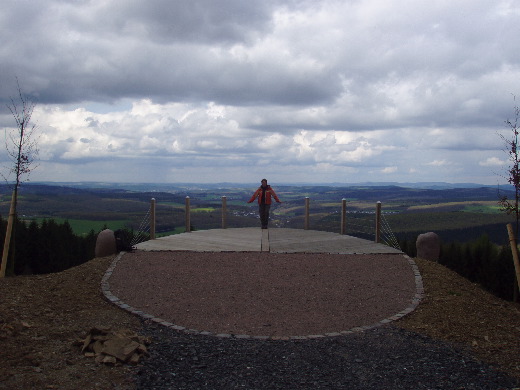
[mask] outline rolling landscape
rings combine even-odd
[[[279,185],[273,186],[283,203],[273,205],[271,212],[271,227],[304,228],[305,198],[309,197],[310,211],[310,229],[336,232],[340,233],[341,203],[344,198],[347,202],[347,234],[370,239],[374,234],[374,215],[376,203],[380,202],[387,229],[399,240],[413,239],[419,234],[430,231],[436,232],[444,243],[472,241],[485,234],[496,244],[502,245],[508,242],[506,224],[514,222],[514,217],[501,212],[498,205],[499,193],[512,198],[514,194],[509,188],[471,185],[464,186],[439,183],[416,184],[292,185]],[[156,199],[156,231],[159,236],[185,232],[185,199],[190,196],[191,229],[202,230],[221,227],[222,195],[227,197],[227,228],[258,226],[257,205],[246,203],[256,188],[256,184],[210,184],[119,184],[97,183],[27,183],[21,186],[18,205],[18,217],[26,221],[52,219],[59,223],[65,221],[69,223],[75,234],[84,235],[92,231],[96,233],[104,228],[137,230],[148,229],[149,223],[148,215],[152,198]],[[0,215],[5,219],[9,211],[10,189],[2,185],[0,199]]]
[[[0,115],[4,139],[0,152],[0,240],[3,244],[0,271],[0,389],[120,390],[219,389],[360,389],[520,389],[520,78],[519,1],[437,2],[389,1],[55,1],[10,1],[0,7],[2,37]],[[281,201],[270,206],[269,230],[262,230],[257,201],[248,203],[265,176]]]
[[[9,372],[7,379],[12,388],[54,388],[55,382],[61,388],[89,388],[92,374],[96,374],[96,385],[103,382],[102,388],[113,388],[116,383],[126,386],[136,372],[146,366],[146,361],[134,368],[124,365],[107,370],[99,364],[82,356],[70,341],[95,325],[117,323],[142,333],[142,324],[133,316],[107,303],[100,297],[99,284],[111,258],[96,258],[91,261],[72,259],[49,272],[40,270],[31,262],[32,271],[43,274],[26,277],[6,278],[0,289],[8,301],[3,307],[4,361],[0,363],[0,368]],[[477,241],[469,252],[489,255],[489,246],[508,248],[505,224],[513,222],[513,217],[499,211],[497,189],[493,187],[403,187],[396,185],[358,185],[347,186],[323,185],[278,186],[274,187],[283,203],[273,206],[271,226],[277,227],[303,228],[305,196],[310,199],[310,229],[339,232],[342,198],[347,200],[347,234],[372,239],[376,202],[381,202],[385,225],[401,243],[427,231],[434,231],[440,235],[444,243]],[[69,227],[76,235],[94,238],[96,233],[105,228],[138,230],[147,228],[151,199],[156,199],[157,229],[163,235],[184,232],[185,198],[190,197],[192,229],[221,228],[222,196],[227,196],[228,227],[258,226],[257,205],[247,203],[256,185],[114,185],[94,183],[32,183],[21,186],[18,206],[19,218],[27,224],[52,225],[51,220]],[[410,333],[463,346],[474,356],[509,376],[501,380],[505,383],[517,383],[519,371],[514,359],[518,354],[517,332],[518,310],[513,297],[513,275],[511,257],[497,259],[498,251],[486,261],[478,260],[478,274],[465,273],[456,268],[475,269],[475,259],[457,255],[453,264],[416,259],[427,288],[427,296],[415,314],[396,322],[396,327]],[[9,209],[10,197],[9,189],[1,187],[0,214],[4,223]],[[53,250],[44,261],[51,267],[59,266],[52,261],[65,258],[68,254]],[[67,363],[57,364],[55,354],[58,344]],[[32,244],[27,235],[17,250],[18,254]],[[160,350],[155,338],[149,350]],[[464,279],[442,265],[447,265],[468,279]],[[489,236],[493,243],[480,240],[483,235]],[[8,333],[10,329],[23,329],[17,334]],[[45,252],[40,243],[35,253]],[[19,296],[32,298],[20,301]],[[47,303],[52,300],[53,304],[47,309]]]

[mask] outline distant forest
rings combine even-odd
[[[374,238],[374,209],[376,202],[382,202],[383,217],[403,251],[415,257],[415,239],[419,234],[432,231],[439,235],[443,242],[441,263],[505,299],[512,299],[513,275],[506,226],[514,219],[498,209],[499,190],[502,194],[513,195],[507,186],[501,190],[494,187],[446,188],[439,185],[429,188],[389,186],[303,186],[276,186],[276,191],[283,203],[272,207],[271,226],[281,228],[304,228],[304,198],[310,197],[310,229],[340,233],[341,200],[347,200],[347,234],[370,240]],[[156,220],[158,232],[166,235],[184,232],[185,198],[190,197],[192,230],[220,228],[222,196],[227,196],[228,228],[258,226],[257,207],[246,203],[256,187],[205,185],[164,185],[140,184],[131,189],[116,184],[114,189],[105,184],[98,187],[36,184],[24,184],[20,189],[18,207],[19,219],[16,224],[15,245],[11,246],[16,262],[9,262],[8,273],[21,274],[57,272],[93,259],[97,235],[103,228],[124,229],[130,237],[148,223],[147,215],[152,197],[157,201]],[[9,209],[10,189],[0,185],[0,238],[3,242],[6,229],[6,217]]]

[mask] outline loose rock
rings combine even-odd
[[[139,335],[127,329],[112,331],[111,328],[103,327],[96,327],[91,329],[84,339],[79,343],[82,345],[81,352],[88,357],[96,357],[96,361],[108,365],[115,365],[119,363],[137,364],[143,356],[147,356],[148,354],[146,345],[150,344],[150,339]]]

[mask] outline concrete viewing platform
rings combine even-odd
[[[419,303],[423,294],[422,279],[414,262],[400,250],[368,240],[327,232],[298,229],[231,228],[196,231],[163,237],[137,244],[137,250],[127,253],[121,252],[105,275],[102,285],[103,292],[109,301],[130,312],[175,330],[199,335],[243,339],[304,340],[322,337],[347,335],[385,325],[412,312]]]
[[[263,229],[250,227],[245,228],[216,229],[196,231],[163,237],[136,244],[137,249],[145,251],[187,251],[210,252],[260,252],[283,253],[319,253],[342,254],[396,254],[403,253],[399,250],[379,243],[346,235],[342,235],[335,233],[311,230],[279,228]]]

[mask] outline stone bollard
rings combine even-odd
[[[104,257],[112,255],[117,253],[116,239],[113,231],[109,229],[105,229],[99,233],[96,241],[95,252],[95,257]]]
[[[417,239],[416,243],[417,253],[417,257],[423,259],[438,262],[440,255],[440,246],[441,244],[439,236],[435,233],[431,232],[427,232],[429,233],[420,234]]]

